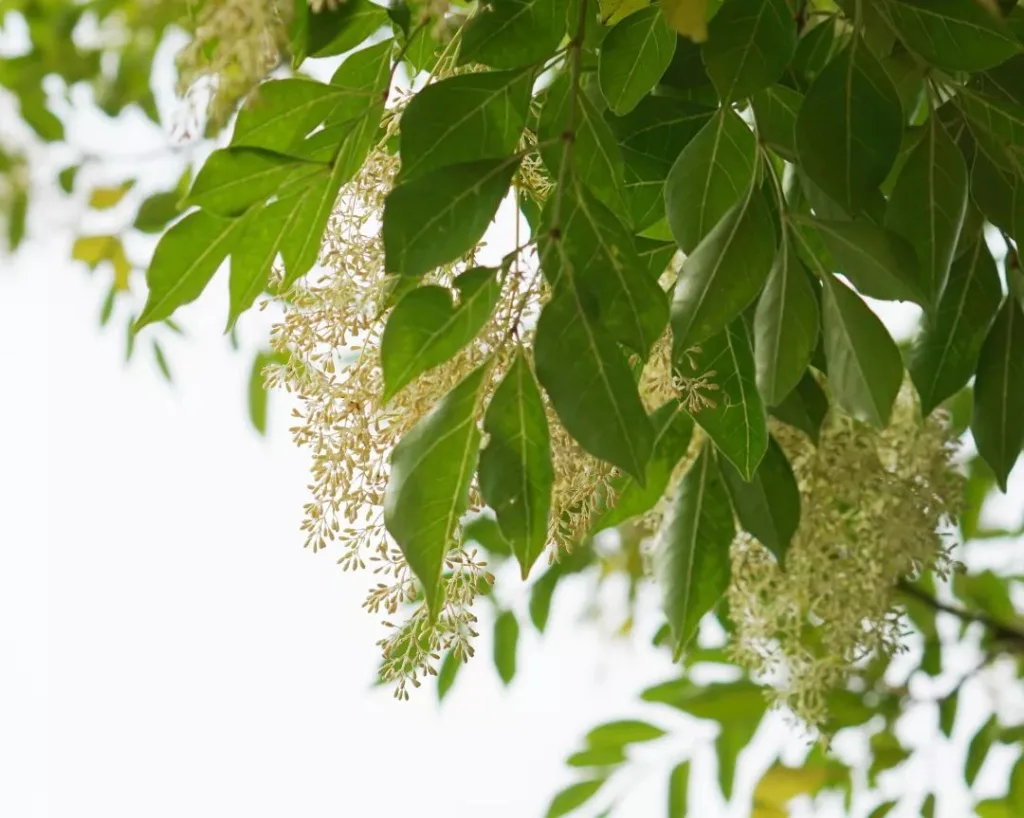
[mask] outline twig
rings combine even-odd
[[[903,581],[898,584],[898,590],[907,596],[915,599],[927,605],[936,611],[954,616],[964,622],[981,624],[990,631],[993,637],[1000,641],[1014,645],[1019,649],[1024,649],[1024,631],[1001,622],[986,614],[967,610],[943,603],[910,583]]]

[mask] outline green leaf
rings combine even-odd
[[[899,152],[903,128],[903,115],[898,94],[890,78],[862,41],[855,38],[843,52],[831,60],[809,88],[797,119],[796,134],[798,156],[803,169],[816,184],[851,215],[858,213],[885,179]]]
[[[565,33],[565,5],[563,0],[492,0],[466,23],[462,31],[462,40],[459,55],[459,64],[479,63],[498,69],[512,69],[540,62],[554,52]]]
[[[479,472],[480,491],[487,504],[494,510],[504,539],[510,543],[524,579],[546,546],[553,479],[549,432],[544,403],[524,353],[520,349],[494,394],[485,415],[484,429],[490,440],[480,455]]]
[[[791,88],[781,85],[774,85],[756,93],[752,100],[759,138],[770,148],[787,161],[793,162],[797,161],[796,136],[796,124],[799,111],[803,103],[803,96]]]
[[[679,154],[709,120],[713,113],[712,109],[684,101],[662,96],[645,96],[633,110],[623,117],[616,117],[608,113],[606,117],[620,145],[625,169],[625,189],[635,231],[643,231],[665,217],[665,184],[667,176]]]
[[[400,184],[389,193],[385,201],[382,232],[387,271],[403,275],[418,276],[468,253],[484,234],[507,191],[520,160],[517,156],[479,161],[445,167]]]
[[[991,466],[1001,490],[1006,491],[1008,477],[1024,445],[1024,310],[1011,292],[1005,299],[989,330],[981,349],[977,367],[971,428],[980,456]]]
[[[603,784],[605,779],[599,778],[579,782],[569,786],[555,795],[546,814],[546,818],[559,818],[572,812],[585,803],[596,794]]]
[[[648,742],[658,739],[666,735],[666,731],[647,722],[636,720],[622,720],[603,724],[591,730],[586,737],[587,744],[592,748],[605,747],[616,747],[620,748],[630,744]]]
[[[565,281],[541,312],[535,336],[535,361],[536,373],[564,427],[589,453],[618,467],[643,482],[647,464],[652,452],[654,432],[640,399],[631,371],[615,342],[586,310],[582,294],[574,281]]]
[[[575,174],[592,193],[627,226],[631,224],[630,206],[626,196],[625,183],[625,168],[622,154],[609,125],[602,117],[584,92],[573,95],[571,75],[563,72],[556,77],[547,91],[547,98],[541,111],[538,127],[541,154],[545,164],[555,178],[560,177],[563,163],[568,156]],[[571,131],[574,135],[571,145],[565,141],[565,134]]]
[[[181,211],[179,206],[180,196],[177,191],[169,191],[151,195],[142,201],[132,226],[141,232],[148,233],[159,233],[163,231],[167,224],[178,216]]]
[[[774,438],[770,438],[768,448],[752,479],[748,483],[728,461],[720,461],[721,471],[732,500],[733,507],[742,528],[755,537],[774,554],[780,565],[784,565],[786,553],[799,525],[801,508],[800,492],[791,467],[785,453]]]
[[[626,755],[622,746],[611,745],[587,749],[573,754],[566,760],[566,764],[572,767],[606,767],[619,765],[626,760]]]
[[[356,47],[388,22],[387,9],[368,0],[346,0],[340,3],[324,4],[318,12],[310,11],[308,19],[308,32],[305,52],[306,56],[317,58],[342,54]]]
[[[687,818],[688,790],[690,771],[690,765],[687,760],[676,765],[672,770],[669,777],[668,794],[668,818]]]
[[[149,291],[144,309],[134,325],[136,331],[150,323],[169,317],[177,308],[198,298],[223,261],[232,250],[240,233],[240,220],[225,219],[201,210],[192,213],[170,228],[158,244],[146,276]]]
[[[825,246],[835,259],[844,275],[866,296],[882,300],[909,300],[921,304],[928,304],[928,291],[922,284],[920,269],[913,247],[900,235],[865,221],[807,220],[818,231]]]
[[[711,448],[706,445],[697,460],[680,482],[667,517],[662,527],[655,555],[655,575],[662,591],[663,607],[673,633],[673,651],[677,660],[696,632],[701,618],[717,603],[728,585],[730,568],[729,550],[735,531],[729,498],[714,460]]]
[[[732,798],[737,762],[739,754],[751,741],[758,728],[760,719],[753,721],[737,721],[729,720],[723,721],[719,732],[715,740],[715,747],[718,758],[718,776],[719,784],[724,800],[728,803]]]
[[[757,146],[754,135],[744,121],[727,106],[710,120],[684,149],[672,167],[665,184],[665,202],[667,218],[674,237],[684,252],[691,253],[704,240],[732,209],[748,195],[753,183]]]
[[[707,71],[724,103],[745,98],[779,80],[794,55],[797,42],[797,30],[792,12],[786,0],[727,0],[709,24],[708,41],[702,50]]]
[[[599,59],[598,74],[601,90],[612,111],[621,116],[634,109],[640,101],[655,85],[671,63],[676,44],[676,33],[671,30],[657,7],[649,6],[628,16],[612,28],[602,42]]]
[[[916,252],[923,290],[926,297],[925,306],[931,308],[937,304],[945,286],[965,216],[968,199],[968,177],[966,165],[956,145],[948,135],[936,116],[932,116],[923,137],[911,153],[900,174],[889,200],[885,225],[908,239]]]
[[[493,661],[500,678],[505,685],[509,684],[515,676],[516,670],[516,654],[519,635],[519,626],[518,621],[513,612],[507,610],[500,613],[495,621],[494,630]]]
[[[942,732],[947,738],[951,736],[954,728],[959,698],[959,690],[954,690],[951,694],[940,700],[938,704],[940,728]]]
[[[263,370],[269,365],[280,361],[280,356],[271,352],[261,351],[255,355],[250,372],[248,387],[248,404],[250,421],[257,432],[262,435],[266,435],[268,394],[264,381]]]
[[[463,525],[463,540],[475,542],[484,548],[490,556],[503,558],[513,555],[509,543],[505,540],[495,519],[487,516],[479,516]]]
[[[476,466],[481,435],[477,422],[487,365],[469,375],[445,397],[400,440],[391,457],[391,474],[384,498],[384,520],[386,528],[403,553],[409,566],[423,587],[424,595],[432,617],[437,617],[443,603],[444,587],[442,581],[445,557],[452,545],[455,532],[468,501],[469,486]]]
[[[286,183],[300,183],[315,176],[328,177],[329,171],[322,165],[294,159],[260,149],[240,148],[226,148],[214,152],[203,165],[184,203],[186,207],[199,206],[217,215],[233,217],[242,213],[252,204],[262,201],[279,190]]]
[[[401,180],[408,181],[444,166],[480,160],[506,157],[515,152],[527,117],[534,74],[531,69],[502,72],[482,72],[451,77],[428,86],[414,96],[402,114],[400,134]]]
[[[980,126],[986,135],[994,139],[1000,144],[1014,147],[1018,152],[1024,144],[1024,105],[991,98],[967,88],[960,98],[963,109],[976,128]],[[1011,162],[1019,167],[1019,160],[1015,159]]]
[[[161,345],[155,339],[152,343],[152,349],[155,362],[161,374],[168,383],[173,382],[173,377]]]
[[[783,422],[798,429],[808,435],[814,443],[818,443],[820,430],[828,410],[828,398],[812,374],[808,371],[803,376],[794,390],[790,392],[782,402],[770,409],[771,414]]]
[[[463,662],[453,651],[448,651],[445,655],[440,667],[437,680],[437,689],[438,701],[442,702],[448,694],[453,686]]]
[[[908,357],[908,369],[920,397],[923,415],[928,415],[940,404],[963,388],[974,373],[985,338],[1001,303],[1002,295],[997,268],[983,237],[979,235],[971,250],[954,262],[945,288],[934,316],[925,316],[919,333]]]
[[[237,118],[231,145],[235,147],[252,147],[280,153],[288,153],[324,120],[346,95],[345,89],[306,79],[291,78],[264,82],[259,87],[259,94],[242,107]]]
[[[501,286],[495,269],[475,268],[458,276],[453,283],[458,295],[458,304],[453,303],[453,294],[448,288],[436,285],[421,286],[405,294],[397,303],[387,321],[381,340],[381,362],[384,378],[383,398],[386,402],[422,373],[447,361],[475,338],[491,316],[500,296]]]
[[[554,591],[561,576],[558,564],[548,569],[531,588],[529,604],[529,612],[531,621],[538,632],[543,634],[548,620]]]
[[[964,770],[965,780],[969,787],[973,785],[993,743],[997,739],[999,730],[997,718],[993,715],[985,722],[972,739],[968,747]]]
[[[746,481],[752,478],[767,448],[769,436],[765,408],[756,386],[755,367],[749,333],[744,318],[740,317],[719,333],[703,342],[699,352],[694,351],[676,362],[677,369],[684,377],[695,378],[704,377],[718,388],[701,392],[714,405],[705,405],[690,413],[723,455],[731,461]]]
[[[881,428],[887,426],[895,399],[902,383],[903,365],[898,348],[880,320],[855,293],[832,276],[826,276],[823,297],[823,333],[825,352],[829,369],[829,381],[837,403],[852,416]]]
[[[644,485],[640,486],[635,480],[627,475],[619,475],[614,479],[612,494],[616,499],[613,505],[606,509],[595,518],[590,531],[591,535],[599,531],[619,525],[627,520],[650,511],[664,495],[673,471],[688,449],[693,430],[693,421],[681,408],[677,400],[671,400],[652,413],[650,417],[655,433],[652,456],[647,466]]]
[[[900,37],[909,48],[937,67],[955,71],[980,71],[997,65],[1020,51],[1021,47],[1006,24],[978,2],[966,2],[962,0],[886,0],[885,10]]]
[[[58,181],[61,188],[64,192],[68,194],[72,193],[74,187],[74,183],[81,166],[77,164],[73,164],[66,167],[61,170],[58,175]]]
[[[651,277],[637,254],[632,235],[597,199],[593,197],[574,179],[569,179],[563,190],[550,198],[542,217],[540,253],[542,270],[554,287],[567,274],[595,300],[599,322],[617,340],[626,344],[646,359],[652,346],[664,332],[669,316],[667,297],[655,278]]]
[[[819,337],[820,321],[818,298],[807,273],[797,255],[787,231],[785,231],[766,285],[757,306],[754,323],[756,375],[758,390],[768,405],[779,404],[798,384],[812,358]]]
[[[121,202],[124,197],[135,185],[135,180],[132,179],[115,186],[96,187],[90,192],[89,207],[99,210],[111,209]]]
[[[641,695],[642,701],[666,704],[700,719],[722,722],[737,720],[752,722],[759,721],[767,707],[764,689],[746,680],[724,683],[719,682],[698,686],[685,677],[647,688]]]
[[[772,268],[776,253],[776,234],[771,215],[760,192],[752,187],[745,200],[734,206],[685,260],[676,283],[671,310],[674,355],[677,359],[684,351],[699,344],[720,331],[750,305],[760,292]]]

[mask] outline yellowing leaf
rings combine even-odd
[[[76,238],[72,250],[72,258],[84,262],[89,265],[90,269],[94,269],[102,261],[110,257],[111,247],[120,241],[113,235],[98,235],[96,236],[84,236]]]
[[[670,26],[681,34],[698,43],[707,41],[707,22],[708,0],[660,0],[662,10]]]
[[[648,4],[648,0],[599,0],[600,14],[601,22],[605,25],[611,26],[617,23],[634,12],[646,7]]]
[[[824,767],[814,767],[792,768],[777,764],[767,771],[755,789],[753,808],[750,818],[787,818],[786,804],[795,797],[802,794],[815,794],[827,780],[828,772]]]
[[[129,288],[129,277],[132,270],[132,267],[126,257],[122,243],[117,239],[112,246],[109,257],[114,269],[114,289],[120,291],[127,291]]]
[[[129,180],[115,187],[98,187],[93,189],[90,195],[89,206],[99,210],[112,208],[118,204],[124,196],[134,185],[134,180]]]

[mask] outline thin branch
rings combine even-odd
[[[907,582],[900,582],[898,588],[900,592],[929,606],[937,612],[944,613],[954,616],[966,623],[975,623],[980,624],[986,628],[996,640],[1014,645],[1016,648],[1024,650],[1024,631],[1001,622],[984,613],[970,611],[941,602],[927,593]]]

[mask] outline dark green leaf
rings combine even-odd
[[[826,18],[816,24],[810,20],[798,42],[792,65],[793,71],[808,81],[813,81],[833,58],[849,41],[850,34],[837,18]]]
[[[655,85],[671,63],[676,44],[676,34],[668,25],[659,8],[651,5],[628,16],[612,28],[602,42],[599,61],[598,74],[601,89],[612,111],[621,116],[634,109],[640,101]]]
[[[974,405],[971,429],[980,454],[993,470],[1000,489],[1006,491],[1008,477],[1024,445],[1024,310],[1011,292],[1005,299],[982,345],[976,372],[974,392]]]
[[[852,416],[882,428],[888,424],[892,407],[903,380],[903,366],[899,350],[881,321],[853,291],[831,276],[826,276],[823,297],[823,337],[829,372],[829,381],[837,403]]]
[[[422,373],[447,361],[474,339],[489,319],[500,296],[501,289],[496,270],[488,268],[475,268],[457,277],[453,283],[459,299],[457,305],[453,303],[453,293],[447,288],[436,285],[421,286],[407,293],[401,298],[389,317],[381,338],[381,363],[385,383],[383,397],[386,402]]]
[[[727,0],[711,20],[708,27],[708,40],[703,49],[703,57],[708,72],[723,102],[728,102],[742,99],[776,82],[782,75],[794,54],[797,42],[797,30],[792,12],[786,0]]]
[[[677,369],[684,377],[693,378],[706,377],[717,389],[700,390],[709,403],[699,407],[690,407],[691,414],[724,456],[731,461],[746,481],[752,478],[767,448],[769,436],[765,408],[756,386],[755,367],[749,333],[744,318],[740,317],[719,333],[703,342],[699,352],[691,352],[676,362]]]
[[[134,325],[136,331],[148,324],[169,317],[177,308],[198,298],[218,268],[234,247],[240,231],[241,220],[225,219],[203,211],[195,211],[169,229],[158,244],[146,276],[149,291],[144,309]]]
[[[565,282],[541,312],[535,336],[535,361],[536,373],[564,427],[588,452],[619,467],[643,482],[647,464],[652,452],[654,432],[640,400],[632,374],[620,350],[612,339],[587,311],[582,294],[574,281]]]
[[[168,223],[178,216],[181,211],[179,205],[181,197],[177,191],[169,191],[151,195],[142,201],[133,224],[134,228],[145,233],[161,233]]]
[[[664,730],[647,722],[635,720],[623,720],[603,724],[591,730],[586,737],[587,744],[591,747],[623,747],[630,744],[646,742],[658,739],[666,734]]]
[[[484,429],[490,440],[480,455],[479,482],[482,497],[495,512],[504,539],[510,543],[525,579],[546,545],[553,478],[548,424],[543,400],[524,353],[519,351],[491,399],[485,416]]]
[[[467,504],[470,484],[476,465],[481,437],[477,422],[486,370],[486,364],[468,376],[443,399],[400,440],[391,457],[391,473],[384,499],[384,520],[387,530],[401,549],[410,568],[423,585],[424,594],[432,616],[436,618],[443,602],[442,576],[445,556],[452,545],[455,532]]]
[[[655,575],[661,588],[664,612],[673,630],[673,653],[678,658],[697,631],[700,619],[717,603],[728,585],[730,568],[729,550],[735,531],[729,498],[715,462],[712,449],[706,445],[697,460],[680,482],[667,517],[662,527],[655,555]]]
[[[218,215],[233,217],[239,215],[252,204],[263,200],[277,191],[286,183],[300,183],[315,176],[328,177],[329,171],[322,165],[293,159],[259,149],[241,148],[226,148],[214,152],[203,165],[183,206],[200,206]]]
[[[817,444],[821,427],[828,410],[828,398],[809,370],[803,376],[793,391],[789,393],[783,401],[770,409],[771,414],[783,422],[804,432]]]
[[[676,765],[670,773],[668,789],[668,818],[686,818],[687,814],[689,776],[690,772],[690,766],[687,760]]]
[[[772,437],[752,481],[746,482],[728,460],[720,462],[723,477],[730,494],[736,515],[743,529],[754,536],[774,554],[780,565],[784,564],[786,553],[799,525],[801,505],[799,488],[785,453]]]
[[[981,3],[961,0],[886,0],[885,10],[900,36],[909,48],[936,66],[955,71],[978,71],[997,65],[1020,51],[1021,47],[1007,26]]]
[[[748,195],[753,182],[757,146],[755,137],[745,122],[729,108],[723,108],[720,113],[713,117],[686,146],[672,167],[665,184],[665,202],[667,218],[674,237],[684,252],[691,253],[704,240],[732,209]]]
[[[394,188],[385,201],[382,233],[388,272],[418,277],[442,264],[455,260],[472,249],[484,234],[507,191],[519,162],[518,158],[510,157],[459,164],[433,171]]]
[[[476,13],[462,30],[462,39],[459,55],[459,64],[478,63],[501,69],[512,69],[540,62],[554,52],[565,33],[565,5],[563,0],[493,0]]]
[[[818,299],[808,275],[797,255],[787,231],[782,240],[766,285],[758,303],[754,321],[755,355],[758,390],[768,405],[778,404],[797,386],[810,361],[819,338],[820,322]]]
[[[308,19],[308,32],[305,52],[307,56],[317,58],[342,54],[356,47],[388,22],[387,9],[368,0],[347,0],[343,2],[323,5],[319,12],[310,12]]]
[[[966,89],[961,98],[961,105],[976,129],[980,127],[986,135],[1000,144],[1014,148],[1019,151],[1024,144],[1024,105],[991,98],[983,94]],[[1014,160],[1014,164],[1020,160]]]
[[[780,156],[788,161],[795,162],[797,158],[796,145],[796,125],[798,113],[803,102],[803,96],[795,90],[782,85],[774,85],[755,94],[752,100],[759,138]]]
[[[939,710],[939,720],[941,730],[946,737],[951,737],[955,722],[959,697],[959,690],[954,690],[951,694],[940,700],[938,708]]]
[[[968,383],[974,372],[983,343],[1000,305],[1002,296],[997,268],[983,237],[979,236],[972,249],[954,263],[934,317],[925,316],[921,330],[908,357],[908,368],[921,400],[922,413],[926,415]]]
[[[513,612],[507,610],[500,613],[495,621],[494,630],[493,661],[500,678],[505,685],[509,684],[515,676],[516,670],[516,656],[519,634],[519,626],[518,621]]]
[[[480,160],[507,157],[516,151],[527,116],[534,74],[530,69],[504,72],[483,72],[450,77],[428,86],[414,96],[402,115],[400,132],[401,180],[408,181],[444,166]]]
[[[484,548],[490,556],[502,558],[512,556],[512,551],[509,543],[505,540],[495,519],[487,516],[479,516],[463,525],[463,540],[475,542]]]
[[[964,771],[965,779],[968,786],[972,785],[977,777],[992,745],[997,738],[999,730],[998,723],[995,716],[991,716],[973,737],[968,747]]]
[[[824,192],[852,215],[858,213],[888,174],[899,151],[903,127],[903,115],[898,94],[887,74],[861,40],[854,39],[846,49],[829,63],[809,88],[799,114],[796,129],[797,150],[803,170]]]
[[[463,662],[454,652],[450,651],[445,654],[438,673],[437,686],[437,693],[439,702],[443,701],[450,691],[457,677],[459,671]]]
[[[945,286],[964,219],[968,200],[968,174],[962,155],[937,118],[933,116],[902,170],[890,197],[885,221],[886,226],[908,239],[916,252],[921,278],[921,287],[926,297],[925,307],[932,308],[937,304]]]
[[[579,782],[564,789],[554,796],[546,814],[546,818],[559,818],[570,813],[588,801],[600,789],[604,782],[603,777]]]

